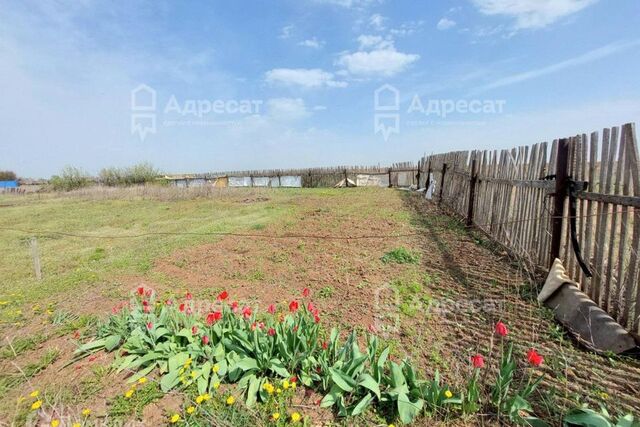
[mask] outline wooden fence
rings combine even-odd
[[[460,151],[423,157],[419,163],[421,188],[435,182],[433,196],[443,206],[466,219],[467,223],[475,226],[509,249],[531,267],[546,271],[557,256],[562,260],[569,275],[581,285],[583,291],[631,332],[640,333],[640,288],[638,284],[640,268],[640,174],[635,124],[604,129],[601,135],[595,132],[533,145],[498,151]],[[580,266],[571,241],[571,221],[575,217],[575,236],[591,278]]]

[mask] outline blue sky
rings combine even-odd
[[[463,0],[437,1],[343,0],[239,1],[8,1],[2,0],[0,12],[0,169],[13,169],[21,176],[47,177],[69,164],[96,174],[104,166],[124,166],[147,160],[168,173],[352,164],[389,164],[396,161],[417,160],[424,153],[476,148],[508,148],[618,125],[640,118],[640,3],[635,0]],[[374,91],[386,83],[399,90],[398,131],[385,138],[374,130]],[[141,139],[132,124],[140,110],[132,110],[132,90],[143,84],[155,91],[156,102],[153,113],[156,130]],[[427,106],[474,101],[500,109],[486,112],[471,112],[464,107],[444,116]],[[227,107],[229,102],[254,101],[252,110],[239,112]],[[208,112],[217,100],[224,108]],[[201,116],[196,115],[190,105],[200,105]],[[416,96],[425,111],[415,110]]]

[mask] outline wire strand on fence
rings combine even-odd
[[[77,238],[115,239],[136,238],[156,236],[226,236],[245,238],[287,239],[291,238],[306,239],[345,240],[383,239],[418,236],[420,236],[424,233],[420,232],[394,234],[384,234],[349,236],[304,234],[295,233],[275,234],[245,233],[219,231],[205,232],[147,232],[135,234],[121,235],[105,235],[83,234],[52,230],[41,230],[25,229],[9,227],[0,227],[0,230],[16,232],[31,236],[42,237],[53,235]],[[462,224],[460,225],[465,228],[495,226],[556,218],[552,215],[544,215],[535,217],[524,218],[500,222],[492,222],[481,224],[475,223],[470,225]],[[610,215],[622,211],[612,211],[600,214],[578,215],[572,216],[564,215],[563,218],[583,218],[600,215]]]

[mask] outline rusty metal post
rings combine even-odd
[[[473,223],[474,210],[475,198],[475,189],[477,180],[476,161],[475,157],[472,161],[471,168],[470,182],[469,195],[467,215],[467,219],[466,222],[467,226],[471,226]]]
[[[569,148],[569,140],[565,138],[559,140],[556,164],[554,203],[552,222],[552,229],[550,255],[550,267],[553,263],[560,255],[565,200],[566,195],[568,172]]]

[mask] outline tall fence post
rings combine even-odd
[[[427,173],[425,187],[425,192],[428,192],[430,186],[431,176],[431,160],[429,159],[427,170]]]
[[[555,183],[554,204],[552,223],[552,229],[550,255],[550,266],[553,265],[554,260],[560,256],[560,252],[562,233],[564,209],[567,185],[568,171],[569,145],[569,140],[565,138],[559,140],[558,147],[556,165]]]
[[[442,202],[442,200],[444,185],[445,174],[447,169],[447,164],[443,162],[442,169],[441,179],[440,186],[438,204],[440,205]]]
[[[389,182],[388,187],[391,188],[392,186],[392,170],[390,167],[388,170],[388,178]]]
[[[466,222],[467,226],[471,226],[473,223],[474,210],[475,194],[475,190],[477,179],[476,164],[476,160],[474,156],[471,165],[471,171],[470,180],[469,195],[467,215],[467,219]]]

